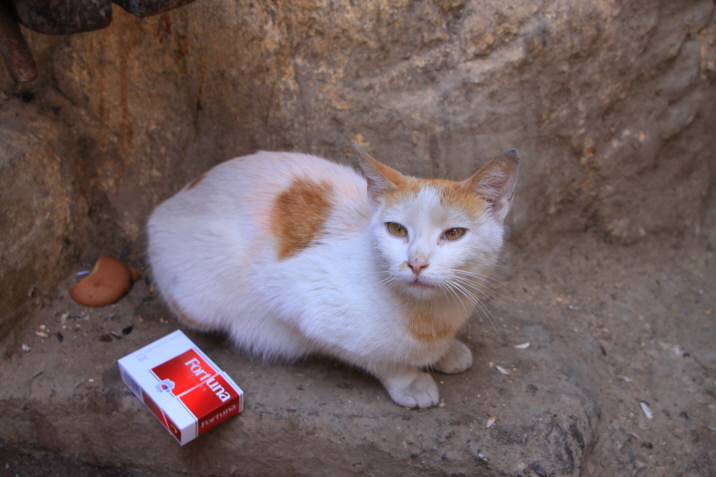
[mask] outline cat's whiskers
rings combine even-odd
[[[488,292],[495,294],[499,292],[498,288],[488,280],[488,276],[472,271],[461,269],[452,269],[450,271],[453,280],[457,281],[473,289],[485,298],[488,299],[492,298]]]
[[[391,277],[387,277],[377,282],[377,286],[378,285],[388,290],[392,288],[396,285],[395,280]]]
[[[488,319],[494,329],[497,330],[496,324],[484,303],[475,293],[482,293],[486,298],[490,297],[477,287],[476,287],[474,282],[458,276],[455,276],[449,279],[444,282],[470,301],[474,307],[480,311],[482,315]]]
[[[493,294],[499,294],[506,291],[512,291],[509,285],[491,276],[471,271],[460,269],[455,269],[451,271],[465,279],[469,278],[473,280]]]
[[[453,277],[453,281],[462,285],[469,289],[474,293],[478,294],[483,298],[487,300],[492,299],[492,295],[487,292],[496,293],[496,290],[490,287],[489,284],[475,280],[474,278],[469,278],[458,276]]]
[[[460,283],[460,280],[453,279],[446,281],[454,290],[458,292],[466,298],[474,306],[481,300],[467,287],[470,286],[466,283]]]
[[[441,288],[446,291],[450,300],[455,302],[462,308],[464,313],[468,313],[470,311],[467,307],[464,302],[463,296],[458,293],[451,284],[447,282],[443,282],[441,285]]]
[[[490,263],[490,273],[493,274],[489,276],[485,275],[485,279],[486,278],[498,284],[502,287],[507,291],[513,291],[510,285],[505,282],[498,279],[493,273],[493,272],[497,271],[501,272],[496,276],[511,276],[519,271],[519,267],[515,267],[514,265],[508,265],[502,262],[502,258],[498,258],[494,263]]]
[[[460,274],[477,278],[482,279],[488,282],[493,282],[500,285],[505,285],[504,283],[497,279],[489,275],[480,273],[474,271],[457,268],[450,271],[453,273]]]
[[[389,291],[397,286],[398,282],[393,274],[388,270],[382,270],[378,271],[378,275],[385,275],[385,277],[381,279],[376,284],[381,287],[387,291]]]

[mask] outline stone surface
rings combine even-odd
[[[0,297],[0,329],[5,335],[12,326],[10,315],[22,315],[23,304],[48,287],[52,287],[69,272],[69,265],[77,260],[79,251],[87,246],[90,226],[87,216],[88,204],[78,181],[81,176],[74,168],[78,150],[73,143],[62,140],[68,135],[68,128],[54,121],[52,110],[34,105],[32,95],[17,97],[5,94],[0,99],[0,201],[0,222],[2,229],[0,236],[0,282],[2,286]]]
[[[38,451],[42,463],[56,454],[91,467],[104,466],[108,473],[192,475],[199,473],[230,475],[436,475],[534,476],[619,475],[624,472],[706,476],[716,462],[713,449],[714,329],[711,323],[716,297],[702,288],[716,277],[713,253],[696,244],[682,249],[652,241],[623,248],[586,238],[580,243],[564,241],[541,257],[527,256],[512,246],[504,259],[513,264],[500,274],[502,292],[487,304],[490,315],[477,314],[462,335],[476,356],[474,367],[462,375],[437,375],[441,394],[440,406],[419,412],[394,405],[376,380],[330,360],[315,358],[293,365],[258,362],[232,350],[221,336],[188,333],[247,392],[245,413],[181,448],[120,381],[115,360],[178,327],[144,282],[138,282],[126,298],[111,307],[88,309],[71,302],[65,290],[77,279],[68,278],[48,297],[44,308],[28,316],[13,338],[5,340],[0,380],[7,385],[0,396],[4,413],[0,431],[5,447]],[[651,420],[641,411],[642,401],[653,411]]]
[[[527,212],[529,203],[546,212],[550,230],[581,231],[588,228],[617,243],[630,243],[663,230],[692,231],[705,209],[704,200],[713,175],[705,158],[714,142],[706,138],[714,117],[705,105],[713,101],[716,67],[712,1],[695,1],[682,5],[645,3],[619,7],[608,3],[550,2],[539,8],[519,3],[506,6],[496,2],[375,2],[357,9],[340,2],[273,6],[261,3],[219,2],[208,8],[201,3],[142,20],[115,9],[115,25],[103,31],[73,36],[55,50],[50,62],[59,91],[78,107],[88,142],[85,153],[92,157],[98,188],[112,203],[121,233],[136,239],[150,207],[211,164],[260,148],[302,150],[351,162],[350,141],[366,143],[375,155],[415,174],[465,177],[492,155],[512,146],[519,147],[527,167],[514,215],[517,233],[542,234],[546,221]],[[147,191],[140,204],[133,204],[136,190]],[[631,188],[634,177],[643,177],[644,187]]]
[[[5,342],[10,354],[0,375],[1,381],[19,384],[3,391],[3,440],[21,448],[36,446],[45,451],[78,456],[91,462],[117,466],[130,464],[147,472],[195,475],[202,472],[259,475],[279,469],[279,475],[436,475],[469,473],[471,468],[485,475],[514,475],[536,467],[555,475],[581,475],[588,454],[596,444],[601,405],[586,362],[600,353],[595,340],[582,339],[583,350],[577,353],[556,334],[532,319],[542,313],[520,302],[496,311],[500,325],[477,317],[463,335],[479,359],[473,368],[462,375],[437,375],[442,393],[440,406],[426,411],[412,411],[395,405],[377,381],[336,362],[317,358],[295,365],[256,362],[232,350],[221,337],[189,333],[192,338],[246,390],[245,413],[181,449],[120,380],[115,360],[177,328],[177,324],[141,281],[124,300],[110,308],[84,309],[70,300],[65,290],[75,279],[67,279],[52,298],[52,307],[32,317],[14,342]],[[514,347],[525,342],[531,343],[527,350]]]
[[[266,2],[201,1],[142,20],[114,7],[112,24],[100,31],[59,38],[24,32],[37,61],[39,79],[19,87],[0,70],[0,276],[1,400],[0,443],[48,463],[56,453],[77,463],[147,474],[169,469],[181,473],[309,475],[534,475],[703,474],[714,467],[714,297],[708,285],[716,280],[713,251],[716,244],[716,87],[716,26],[713,1],[561,2],[484,1]],[[90,311],[71,304],[65,294],[69,274],[90,267],[98,255],[122,255],[136,268],[143,268],[143,225],[152,207],[216,162],[259,149],[297,150],[352,162],[351,142],[358,142],[378,158],[406,172],[425,176],[466,177],[488,158],[513,146],[521,150],[522,173],[513,210],[500,297],[487,304],[494,321],[477,315],[465,332],[477,362],[467,374],[441,378],[444,407],[413,413],[391,404],[376,381],[318,357],[296,366],[260,363],[233,353],[219,337],[192,336],[247,389],[247,413],[186,448],[178,448],[119,381],[114,360],[177,326],[143,283],[116,306]],[[646,419],[638,403],[650,405],[653,419]]]

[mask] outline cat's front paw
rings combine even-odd
[[[440,372],[448,374],[454,374],[462,372],[468,369],[472,366],[473,360],[472,353],[466,345],[457,339],[453,339],[448,350],[444,356],[434,365],[434,369]]]
[[[426,408],[438,405],[439,393],[437,385],[431,376],[427,373],[421,373],[415,379],[407,383],[401,383],[398,385],[387,388],[392,399],[399,405],[410,408]]]
[[[393,401],[402,406],[410,408],[426,408],[437,405],[439,400],[439,394],[437,385],[433,379],[428,373],[420,371],[414,368],[407,368],[400,370],[393,369],[389,372],[377,373],[379,378],[388,392]]]

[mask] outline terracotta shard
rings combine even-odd
[[[122,261],[113,257],[100,256],[97,261],[91,273],[69,290],[69,294],[74,301],[82,305],[93,307],[105,306],[115,302],[129,290],[138,272],[130,270]]]

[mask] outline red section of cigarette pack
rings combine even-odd
[[[217,366],[192,342],[180,331],[176,331],[155,342],[120,359],[118,363],[122,379],[133,392],[154,414],[169,432],[183,445],[219,424],[242,411],[244,401],[243,392],[230,377]]]

